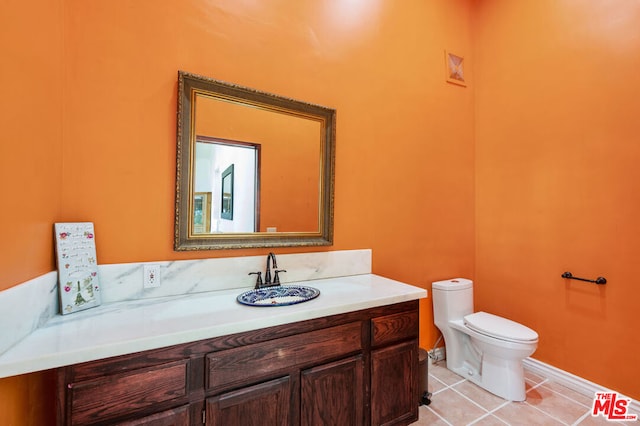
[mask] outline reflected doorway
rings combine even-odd
[[[259,204],[260,184],[260,144],[201,136],[197,136],[193,176],[194,176],[193,224],[192,229],[194,234],[225,233],[245,233],[258,232],[260,225],[260,208]]]

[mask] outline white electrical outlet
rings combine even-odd
[[[160,287],[161,283],[161,265],[157,264],[148,264],[143,266],[143,288],[155,288]]]

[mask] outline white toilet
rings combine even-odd
[[[466,279],[458,278],[433,283],[432,289],[435,325],[442,331],[445,343],[447,368],[475,383],[485,389],[505,399],[513,401],[525,401],[525,386],[522,361],[536,351],[539,335],[533,330],[516,322],[494,315],[483,312],[474,313],[473,296],[473,281]]]

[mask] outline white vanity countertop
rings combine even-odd
[[[252,307],[239,304],[236,300],[237,295],[251,288],[224,290],[153,299],[146,299],[108,304],[65,316],[57,315],[0,356],[0,378],[110,357],[289,323],[412,300],[427,297],[427,290],[371,274],[351,276],[292,283],[311,286],[320,290],[320,296],[308,302],[288,306],[268,307]]]

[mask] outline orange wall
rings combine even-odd
[[[62,168],[62,1],[41,2],[38,6],[17,0],[0,1],[0,49],[3,59],[0,75],[2,83],[2,99],[0,103],[0,127],[3,131],[0,146],[0,182],[3,200],[0,215],[2,234],[0,241],[0,291],[48,272],[54,269],[53,257],[52,224],[60,218],[61,194],[60,187]],[[53,374],[42,373],[4,379],[0,379],[0,423],[8,426],[29,424],[46,426],[54,416],[54,399],[50,397],[53,386]]]
[[[1,103],[3,119],[10,113],[11,123],[3,129],[12,150],[0,159],[9,204],[0,214],[6,229],[0,244],[3,289],[54,269],[51,225],[56,221],[94,221],[99,260],[101,264],[177,259],[264,254],[266,249],[177,253],[173,249],[177,69],[183,70],[338,109],[334,246],[306,250],[374,249],[374,272],[425,287],[434,279],[473,274],[474,247],[473,188],[474,177],[471,6],[467,0],[436,0],[320,2],[281,1],[277,6],[266,2],[141,0],[133,2],[66,0],[38,0],[38,7],[11,0],[2,4],[12,18],[0,31],[12,42],[2,50],[8,52],[10,96]],[[35,374],[0,380],[0,410],[5,425],[42,424],[51,412],[51,374]],[[444,48],[467,57],[470,86],[465,88],[444,83]],[[422,346],[431,346],[435,337],[428,300],[423,311]],[[298,247],[277,252],[299,252]]]
[[[634,336],[640,321],[632,314],[640,291],[634,282],[640,210],[634,184],[640,180],[637,112],[640,106],[640,39],[634,35],[640,12],[634,0],[606,2],[482,0],[471,4],[466,1],[430,1],[302,2],[287,0],[276,6],[258,2],[143,1],[125,2],[65,0],[39,1],[38,8],[12,0],[2,3],[2,51],[9,66],[2,68],[5,94],[1,103],[5,141],[0,161],[6,207],[0,211],[5,228],[0,244],[1,290],[54,269],[51,226],[54,221],[90,220],[95,222],[100,263],[109,263],[262,254],[264,250],[177,253],[172,250],[174,190],[176,83],[178,68],[338,109],[335,245],[329,249],[373,248],[375,273],[426,287],[434,280],[455,276],[476,278],[476,307],[516,319],[536,329],[542,336],[536,358],[639,399],[639,368],[632,358],[640,348]],[[10,424],[43,424],[42,417],[51,409],[39,405],[52,376],[37,374],[0,380],[0,411]],[[468,88],[444,84],[443,49],[465,56]],[[429,299],[423,302],[421,345],[429,348],[435,339]],[[610,283],[603,288],[558,278],[565,269],[586,277],[606,276]]]
[[[637,267],[640,250],[640,199],[637,192],[640,179],[640,120],[640,73],[640,38],[638,32],[640,5],[636,0],[595,1],[547,0],[529,1],[485,0],[477,2],[475,30],[476,126],[476,245],[476,308],[507,316],[536,329],[540,336],[536,359],[640,399],[640,366],[636,359],[640,349],[638,305],[640,298]],[[594,279],[603,275],[609,282],[603,287],[559,278],[564,271]]]
[[[407,8],[405,2],[385,2],[385,18],[377,27],[378,36],[362,49],[374,66],[358,77],[364,81],[360,90],[350,89],[356,105],[338,108],[338,161],[344,152],[341,146],[351,140],[359,142],[349,144],[350,157],[359,159],[347,164],[351,170],[348,181],[342,174],[337,176],[337,185],[366,199],[368,204],[337,217],[359,227],[362,216],[371,215],[370,223],[363,223],[365,233],[370,235],[373,252],[373,268],[375,273],[429,289],[433,281],[459,276],[474,277],[474,161],[473,128],[474,120],[474,85],[472,41],[472,9],[467,1],[417,1]],[[465,77],[469,86],[463,87],[445,82],[444,55],[446,49],[466,58]],[[439,333],[433,324],[431,302],[429,298],[421,300],[421,346],[431,349]],[[352,176],[358,174],[357,182]]]
[[[44,2],[41,8],[35,8],[17,0],[8,0],[0,3],[0,49],[3,59],[0,76],[2,82],[2,99],[0,103],[2,138],[0,145],[0,179],[3,200],[0,215],[3,231],[0,241],[0,291],[53,270],[53,223],[60,212],[60,184],[62,165],[62,0]]]
[[[97,247],[101,263],[255,254],[265,251],[177,253],[172,250],[175,146],[176,70],[180,69],[245,86],[334,108],[338,110],[334,249],[374,248],[374,272],[426,287],[434,279],[473,274],[473,200],[473,86],[466,88],[444,83],[444,49],[449,49],[468,58],[467,76],[472,84],[471,49],[471,8],[468,0],[426,2],[415,0],[401,5],[386,1],[322,2],[287,1],[278,7],[227,0],[205,5],[198,1],[170,2],[141,1],[119,7],[105,0],[90,2],[68,0],[65,28],[68,96],[66,128],[63,203],[65,220],[92,220],[96,223]],[[433,326],[425,325],[422,338],[425,345],[432,345]],[[430,324],[430,303],[425,302],[423,323]],[[154,22],[154,26],[139,26],[142,21]]]
[[[51,226],[54,221],[90,220],[95,222],[100,263],[109,263],[262,254],[264,250],[176,253],[172,251],[175,154],[176,73],[181,69],[338,109],[335,245],[329,249],[373,248],[375,273],[426,287],[434,280],[455,276],[475,277],[477,308],[508,316],[535,328],[542,336],[536,358],[639,399],[639,368],[632,358],[640,348],[634,336],[640,321],[632,314],[640,291],[634,284],[640,214],[634,184],[640,181],[637,114],[640,96],[640,42],[634,28],[640,14],[635,0],[606,2],[482,0],[471,4],[466,1],[361,2],[313,2],[283,1],[279,7],[258,2],[143,1],[127,2],[64,0],[38,2],[38,8],[12,0],[2,3],[2,50],[8,65],[2,69],[5,94],[2,104],[4,141],[0,161],[6,207],[0,213],[5,228],[0,244],[1,290],[54,269]],[[0,411],[10,424],[41,424],[51,405],[36,405],[50,389],[51,375],[37,374],[0,380]],[[444,84],[443,49],[466,56],[468,88]],[[429,299],[423,302],[421,345],[429,348],[435,339]],[[587,277],[606,276],[610,283],[603,288],[558,278],[565,269]]]

